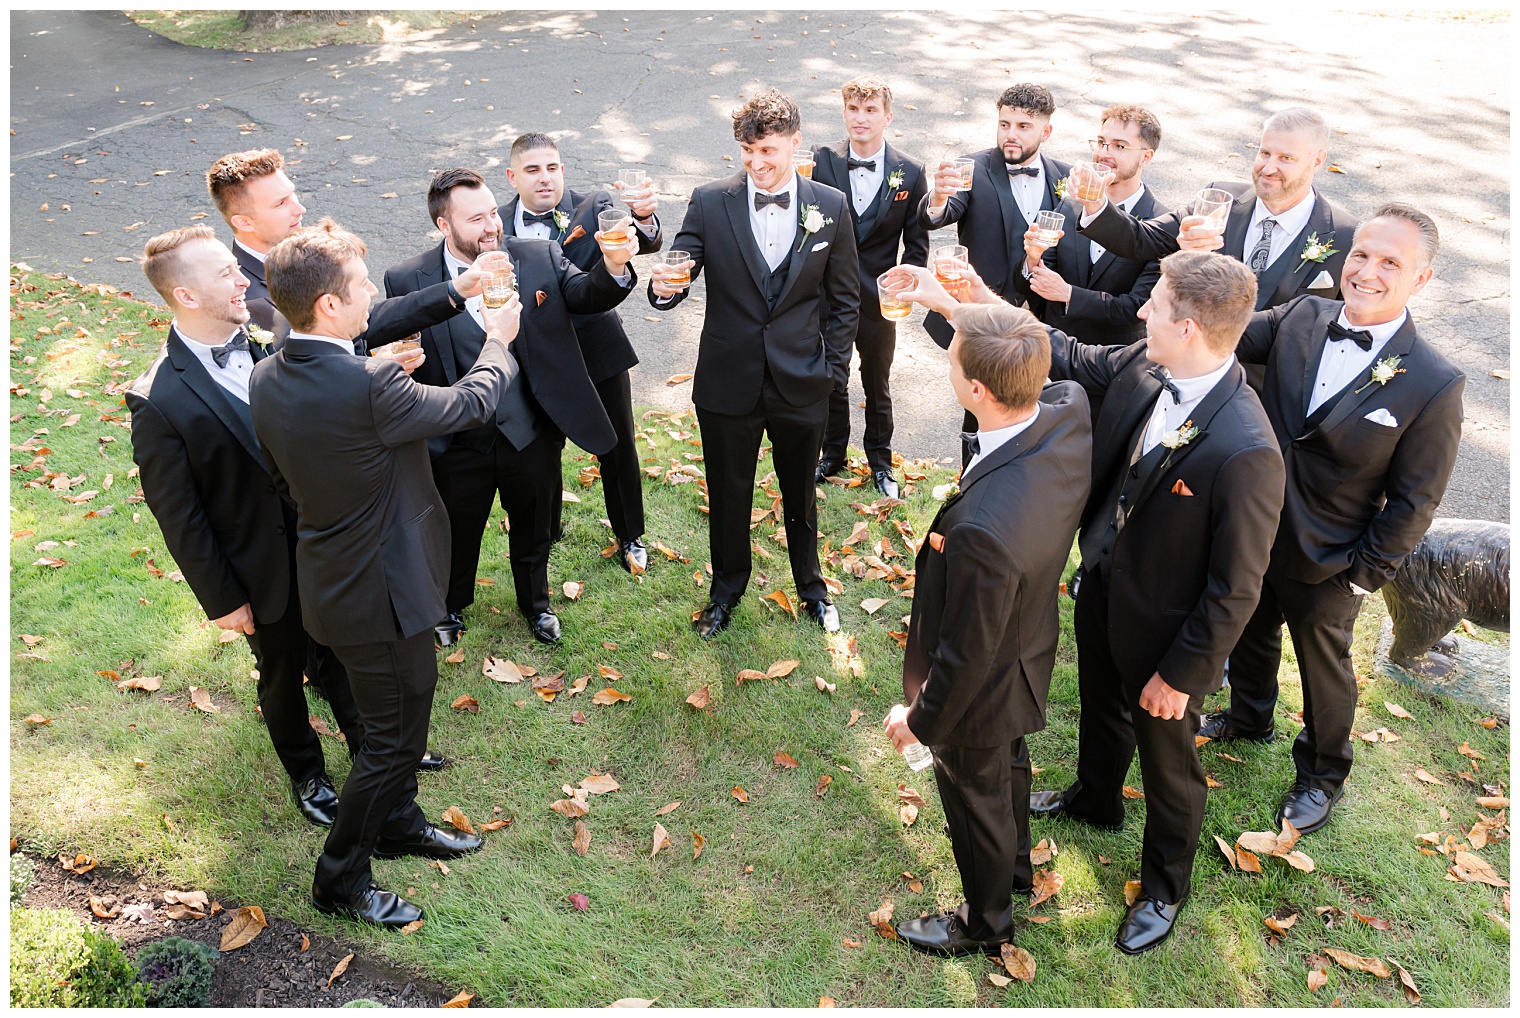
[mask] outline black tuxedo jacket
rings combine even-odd
[[[166,545],[209,618],[220,618],[249,603],[258,624],[271,624],[283,618],[289,597],[289,545],[294,539],[294,515],[278,496],[256,436],[249,407],[221,387],[173,327],[156,360],[124,394],[131,413],[133,454],[147,504],[160,525]],[[252,342],[249,349],[256,363],[270,354]]]
[[[694,261],[692,280],[707,271],[706,308],[694,378],[693,401],[699,408],[730,415],[748,414],[759,402],[767,367],[781,395],[794,406],[807,406],[826,399],[835,386],[845,386],[859,314],[860,275],[848,199],[838,190],[798,175],[794,212],[800,218],[803,206],[815,206],[828,222],[815,233],[805,236],[799,224],[788,260],[781,265],[787,276],[775,308],[768,306],[764,286],[770,271],[750,226],[745,173],[696,187],[672,249],[689,251]],[[669,304],[661,304],[650,289],[650,304],[661,311],[678,305],[691,290],[678,293]]]
[[[884,162],[882,184],[876,199],[861,216],[856,214],[848,174],[849,141],[815,149],[814,181],[836,188],[843,194],[854,226],[861,280],[861,316],[882,321],[875,279],[898,263],[926,266],[929,247],[928,232],[917,220],[917,207],[929,188],[923,164],[886,143],[880,158]],[[901,184],[894,189],[887,186],[893,173],[902,173]]]
[[[1029,226],[1014,199],[1002,151],[996,147],[967,156],[976,162],[971,191],[953,194],[948,198],[941,226],[957,223],[959,243],[967,247],[970,263],[991,289],[1012,302],[1038,300],[1023,277],[1024,235]],[[1040,210],[1054,210],[1059,202],[1055,186],[1069,174],[1070,164],[1040,154],[1045,191]],[[954,333],[953,327],[935,311],[925,317],[925,328],[940,347],[948,348]],[[918,206],[919,224],[929,231],[936,228],[929,216],[929,205],[932,198],[932,186]]]
[[[1197,695],[1219,688],[1225,662],[1257,604],[1283,502],[1284,465],[1265,412],[1237,362],[1195,408],[1190,417],[1199,434],[1184,445],[1153,460],[1148,476],[1137,476],[1147,460],[1130,467],[1130,458],[1161,391],[1142,341],[1129,346],[1094,347],[1052,329],[1052,378],[1070,378],[1105,399],[1093,433],[1092,494],[1081,518],[1085,544],[1088,528],[1108,528],[1114,519],[1113,487],[1121,471],[1136,470],[1129,520],[1116,538],[1106,580],[1109,603],[1109,643],[1115,664],[1127,683],[1142,685],[1156,672],[1173,688]],[[1084,574],[1100,565],[1084,561]]]
[[[594,314],[572,314],[571,318],[591,382],[600,383],[638,364],[638,358],[626,334],[621,317],[615,309]],[[598,191],[588,196],[567,189],[556,209],[569,217],[564,230],[554,230],[565,256],[582,271],[591,271],[603,258],[594,234],[598,228],[598,216],[604,210],[617,207],[608,191]],[[516,215],[519,198],[515,195],[498,209],[505,237],[515,237]],[[649,254],[659,250],[664,240],[657,215],[653,221],[655,232],[653,239],[637,231],[639,254]]]
[[[1043,323],[1076,336],[1085,342],[1098,345],[1130,344],[1146,336],[1145,326],[1136,313],[1145,304],[1160,275],[1159,260],[1135,260],[1108,250],[1094,263],[1090,256],[1091,239],[1075,231],[1083,208],[1069,199],[1057,208],[1066,218],[1066,228],[1056,247],[1046,250],[1042,261],[1074,288],[1067,302],[1052,301],[1035,296]],[[1147,185],[1133,207],[1136,218],[1149,219],[1162,208]]]
[[[1289,247],[1258,279],[1257,311],[1277,306],[1303,294],[1334,299],[1340,296],[1340,277],[1358,222],[1329,201],[1315,189],[1315,204],[1308,222]],[[1177,250],[1181,219],[1193,213],[1191,203],[1157,218],[1142,221],[1109,204],[1081,233],[1109,250],[1131,258],[1159,259]],[[1229,191],[1237,196],[1228,213],[1223,246],[1219,252],[1240,260],[1257,198],[1252,185],[1238,182],[1213,182],[1206,186]],[[1299,256],[1311,234],[1335,248],[1335,253],[1318,263],[1305,261]],[[1330,287],[1309,288],[1322,272],[1329,273]],[[1074,225],[1080,220],[1067,219]]]
[[[355,356],[323,340],[297,338],[255,366],[251,383],[252,420],[277,488],[291,499],[299,513],[298,580],[304,626],[314,640],[331,647],[407,639],[432,627],[445,612],[444,594],[450,562],[449,519],[434,483],[425,439],[492,421],[500,395],[516,368],[499,343],[487,342],[477,363],[452,388],[442,389],[413,382],[394,361]]]
[[[1008,742],[1044,728],[1047,697],[1059,636],[1057,593],[1090,484],[1091,428],[1087,398],[1077,385],[1057,382],[1044,389],[1036,422],[978,463],[963,480],[960,493],[948,499],[926,533],[915,562],[916,582],[903,672],[910,730],[925,744],[988,747]]]
[[[502,244],[514,265],[522,307],[519,332],[511,347],[511,357],[520,368],[527,387],[550,421],[576,444],[599,456],[615,446],[616,436],[587,371],[570,314],[597,314],[613,309],[631,292],[614,281],[599,258],[589,272],[583,272],[567,259],[557,242],[511,237]],[[483,330],[466,311],[439,326],[424,330],[421,341],[427,357],[413,375],[415,381],[434,386],[454,385],[459,377],[454,344],[469,336],[474,347],[484,340]],[[447,275],[443,241],[437,247],[388,269],[384,276],[386,294],[405,294],[444,284]],[[448,447],[447,437],[430,444],[435,457]]]
[[[1305,423],[1330,323],[1337,319],[1343,303],[1314,297],[1299,297],[1285,305],[1254,315],[1237,351],[1243,361],[1267,365],[1262,398],[1287,467],[1287,491],[1273,561],[1293,579],[1314,584],[1344,572],[1346,580],[1372,592],[1389,582],[1428,529],[1453,470],[1461,434],[1465,375],[1420,337],[1409,318],[1381,350],[1375,362],[1328,403],[1332,407],[1314,427]],[[1399,356],[1401,372],[1385,385],[1370,381],[1376,362]],[[1391,427],[1366,418],[1381,408],[1396,421]]]
[[[276,331],[276,318],[279,313],[270,299],[265,278],[264,264],[234,240],[231,246],[240,270],[249,281],[249,285],[244,294],[245,305],[254,324],[263,329],[270,331]]]

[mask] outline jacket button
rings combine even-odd
[[[285,527],[281,526],[277,526],[276,530],[278,534],[285,535],[286,531]]]
[[[1293,448],[1301,448],[1302,442],[1299,440],[1295,440],[1291,443]]]
[[[272,484],[267,487],[267,492],[271,494],[276,493],[276,489]]]

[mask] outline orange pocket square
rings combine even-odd
[[[536,305],[541,306],[547,298],[546,292],[539,290],[536,293]]]
[[[583,226],[578,224],[565,239],[564,243],[568,243],[586,235],[586,232]]]
[[[1185,482],[1179,478],[1171,488],[1171,493],[1190,497],[1194,495],[1190,488],[1185,483]]]
[[[908,191],[904,190],[896,193],[893,200],[898,201],[905,200],[908,196]]]
[[[944,541],[943,535],[939,533],[931,533],[928,538],[931,548],[936,551],[943,551]]]

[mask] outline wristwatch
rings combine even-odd
[[[455,307],[463,307],[465,300],[456,288],[452,279],[448,279],[446,282],[448,296]]]

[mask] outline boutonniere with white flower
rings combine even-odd
[[[899,167],[890,174],[887,180],[887,191],[894,192],[900,188],[904,180],[904,173],[903,169]]]
[[[1304,247],[1301,252],[1301,259],[1298,268],[1302,268],[1309,263],[1321,264],[1330,256],[1336,253],[1337,249],[1333,248],[1330,241],[1322,241],[1317,237],[1317,233],[1311,233],[1307,239]]]
[[[570,222],[570,215],[562,210],[555,209],[552,214],[556,226],[561,236],[563,235]]]
[[[1069,178],[1062,178],[1055,183],[1055,192],[1059,200],[1064,200],[1068,197]]]
[[[1161,465],[1161,469],[1165,468],[1176,451],[1188,444],[1200,434],[1199,428],[1189,419],[1176,429],[1163,432],[1160,438],[1160,444],[1169,451]]]
[[[826,225],[832,224],[835,220],[831,217],[824,217],[816,204],[802,205],[800,211],[800,224],[803,234],[796,250],[800,252],[808,237],[822,229]]]
[[[1373,367],[1370,381],[1352,392],[1358,394],[1373,384],[1386,385],[1399,373],[1404,373],[1406,369],[1400,367],[1401,359],[1400,355],[1392,355],[1377,362]]]
[[[261,347],[266,349],[272,345],[275,337],[273,333],[250,324],[246,326],[246,330],[249,340]]]

